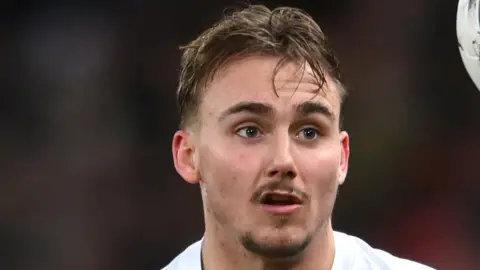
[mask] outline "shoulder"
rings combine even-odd
[[[161,270],[201,270],[201,246],[202,240],[201,240],[194,243],[188,247],[184,250],[178,255],[166,266]]]
[[[362,239],[339,232],[335,232],[335,237],[336,253],[334,265],[334,270],[353,269],[364,269],[387,270],[401,270],[405,269],[414,270],[434,270],[433,268],[407,259],[397,257],[385,251],[378,249],[372,247],[364,241]]]

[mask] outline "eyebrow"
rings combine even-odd
[[[246,112],[247,113],[264,116],[269,116],[274,115],[275,110],[271,105],[263,103],[257,102],[248,102],[244,101],[236,104],[230,107],[220,114],[218,120],[221,121],[228,117],[232,115]],[[323,115],[332,121],[336,120],[333,112],[325,105],[319,102],[311,101],[307,101],[302,103],[301,103],[296,106],[296,113],[297,117],[304,117],[313,114],[319,114]]]
[[[297,115],[302,116],[307,116],[311,114],[320,114],[325,116],[332,121],[336,120],[335,119],[335,114],[325,105],[319,102],[309,101],[300,104],[296,107]]]
[[[221,121],[228,117],[228,116],[240,113],[245,112],[253,114],[266,116],[269,115],[273,115],[274,111],[273,107],[267,104],[262,103],[258,102],[240,102],[228,108],[228,109],[221,113],[219,117],[219,121]]]

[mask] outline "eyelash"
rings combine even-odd
[[[257,133],[263,133],[260,128],[254,125],[246,125],[241,127],[237,129],[236,128],[235,134],[243,138],[250,139],[258,138],[258,136],[252,137],[245,136],[238,134],[242,131],[245,131],[246,133],[246,130],[251,128],[255,129]]]
[[[241,137],[247,139],[255,139],[260,137],[263,135],[261,129],[255,125],[245,125],[235,130],[235,134],[236,134]],[[299,130],[295,136],[299,137],[301,133],[306,131],[307,130],[316,132],[314,138],[310,139],[303,139],[301,140],[312,141],[317,140],[318,138],[322,136],[322,135],[319,129],[312,126],[304,126]],[[256,134],[261,134],[257,136],[249,137],[247,134],[243,135],[238,134],[243,131],[247,132],[247,129],[254,129]]]
[[[304,139],[308,141],[313,141],[319,138],[321,135],[320,131],[317,128],[308,126],[303,128],[296,134],[299,134],[305,131],[306,130],[314,131],[315,133],[315,137],[312,139]]]

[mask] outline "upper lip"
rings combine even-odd
[[[303,203],[303,199],[298,195],[293,192],[285,190],[272,190],[270,191],[266,191],[261,194],[259,200],[261,203],[263,202],[271,196],[281,196],[285,198],[287,200],[291,201],[296,204],[301,204]]]

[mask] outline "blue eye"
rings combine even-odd
[[[239,136],[247,138],[254,138],[260,136],[260,131],[258,128],[251,126],[248,126],[241,128],[236,132]]]
[[[316,140],[319,135],[319,133],[317,129],[313,128],[303,128],[298,135],[299,137],[300,135],[303,139],[310,140]]]

